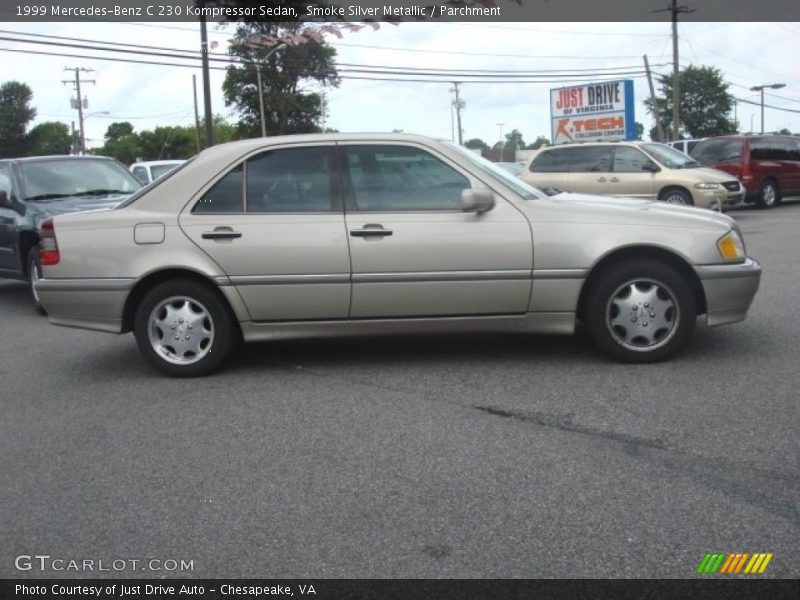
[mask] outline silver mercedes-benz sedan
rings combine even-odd
[[[468,330],[506,330],[535,333],[573,333],[577,321],[584,322],[597,346],[615,359],[630,362],[657,362],[673,355],[688,342],[699,314],[712,326],[743,321],[759,285],[761,267],[746,255],[741,233],[732,218],[711,211],[640,200],[561,194],[549,197],[463,147],[419,136],[392,134],[336,134],[264,138],[213,146],[114,209],[54,217],[43,224],[40,245],[42,276],[35,287],[52,323],[118,333],[133,332],[143,356],[160,371],[173,376],[198,376],[218,370],[238,342],[309,336]]]

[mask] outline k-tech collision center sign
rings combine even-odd
[[[622,80],[551,89],[551,138],[553,144],[581,141],[636,139],[633,96],[633,80]]]

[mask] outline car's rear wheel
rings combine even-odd
[[[690,206],[694,204],[691,195],[684,190],[677,188],[671,188],[664,191],[661,195],[661,200],[667,203]]]
[[[235,321],[224,301],[210,287],[196,281],[182,279],[161,283],[148,292],[138,305],[134,319],[134,332],[140,352],[156,369],[170,376],[187,377],[207,375],[219,369],[231,352],[237,339]]]
[[[780,201],[780,192],[776,183],[772,180],[765,180],[762,184],[759,193],[757,203],[760,208],[767,209],[775,207]]]
[[[35,285],[41,277],[41,267],[39,257],[38,247],[34,247],[29,250],[27,258],[28,270],[28,280],[31,297],[34,309],[41,315],[46,315],[47,313],[41,302],[37,291]]]
[[[661,361],[672,356],[682,348],[691,336],[696,322],[696,303],[690,285],[678,271],[663,262],[651,259],[632,259],[611,267],[600,276],[589,293],[586,313],[588,328],[596,345],[615,359],[625,362],[640,363]]]

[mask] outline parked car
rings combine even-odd
[[[704,138],[699,139],[686,139],[678,140],[667,142],[667,146],[668,145],[690,156],[692,151]]]
[[[692,157],[700,163],[725,171],[740,179],[746,189],[746,202],[756,202],[761,208],[771,208],[777,205],[783,196],[800,194],[800,138],[788,135],[737,135],[710,138],[704,141],[694,149]]]
[[[573,192],[645,199],[661,200],[666,202],[719,210],[739,205],[744,197],[744,189],[737,179],[722,171],[705,168],[683,153],[663,144],[651,142],[598,142],[553,146],[545,148],[533,155],[521,177],[527,182],[538,187],[550,186],[557,189]]]
[[[152,161],[136,162],[129,167],[131,172],[144,186],[165,175],[185,162],[184,160],[162,160],[158,161]]]
[[[110,158],[81,156],[43,156],[0,160],[0,277],[30,280],[34,306],[39,312],[43,311],[33,284],[40,272],[38,265],[38,246],[42,221],[53,215],[112,207],[119,203],[141,186],[122,164]]]
[[[43,224],[41,255],[43,277],[35,285],[52,323],[118,333],[133,332],[141,352],[152,365],[170,376],[206,375],[221,366],[239,340],[258,341],[290,337],[422,331],[501,330],[569,334],[583,320],[598,346],[619,361],[650,362],[673,356],[688,340],[700,313],[711,327],[743,320],[760,282],[761,267],[746,255],[740,231],[731,217],[709,211],[649,201],[565,194],[549,197],[461,146],[406,134],[318,134],[254,139],[213,146],[111,211],[56,216]]]

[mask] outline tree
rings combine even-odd
[[[487,151],[490,149],[489,145],[485,143],[482,139],[478,138],[473,138],[466,141],[464,145],[466,148],[479,150],[482,152]]]
[[[36,115],[36,110],[29,105],[32,99],[32,91],[26,84],[14,81],[10,81],[0,85],[0,141],[0,158],[6,158],[26,155],[28,140],[25,133],[29,123]]]
[[[73,141],[68,128],[65,124],[58,122],[43,122],[32,128],[27,135],[27,155],[42,155],[69,154]]]
[[[636,138],[637,140],[641,140],[643,139],[644,129],[644,125],[641,123],[637,121],[636,123],[635,121],[636,134]]]
[[[538,149],[545,146],[549,146],[550,142],[548,138],[544,136],[539,135],[533,143],[528,145],[525,149],[534,150]]]
[[[276,50],[272,47],[254,41],[266,39],[277,40],[301,29],[301,23],[283,24],[265,22],[241,24],[237,29],[237,37],[231,44],[229,53],[243,61],[243,66],[228,66],[223,88],[226,106],[233,106],[240,116],[239,129],[252,137],[261,136],[259,101],[257,85],[257,69],[261,70],[267,135],[273,135],[319,131],[319,124],[322,115],[323,99],[321,95],[304,87],[309,81],[325,86],[338,86],[339,81],[334,62],[335,49],[321,41],[308,41]]]
[[[776,134],[783,135],[791,135],[791,131],[790,130],[786,128],[783,128],[776,132]]]
[[[110,140],[115,141],[127,135],[133,134],[134,128],[130,122],[114,122],[109,125],[104,136],[106,140]]]
[[[505,147],[511,149],[517,150],[518,149],[525,149],[525,144],[521,133],[518,129],[514,129],[505,135]]]
[[[735,127],[728,118],[732,105],[732,96],[728,91],[728,85],[724,82],[720,71],[713,67],[696,67],[691,65],[679,72],[679,112],[684,131],[692,137],[696,138],[735,133]],[[661,97],[657,97],[654,102],[649,98],[645,100],[648,111],[660,120],[665,131],[672,131],[672,114],[673,74],[660,76]]]

